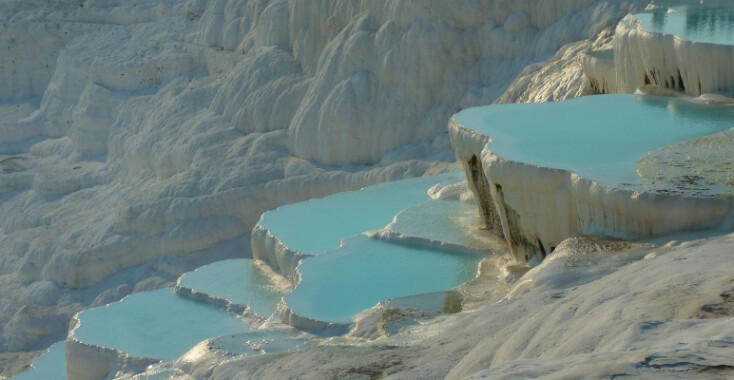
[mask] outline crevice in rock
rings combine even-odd
[[[478,206],[480,215],[480,222],[483,228],[490,230],[500,236],[503,236],[501,222],[496,209],[492,201],[489,183],[484,173],[481,162],[476,155],[474,155],[466,162],[469,172],[469,184]]]
[[[521,229],[521,218],[518,212],[505,203],[501,184],[495,184],[495,192],[496,196],[495,200],[501,209],[500,212],[504,212],[506,223],[504,230],[504,236],[510,247],[511,251],[518,260],[528,261],[537,254],[541,254],[544,259],[545,255],[544,249],[537,247],[526,238]]]

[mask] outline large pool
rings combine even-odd
[[[106,306],[88,310],[79,314],[80,325],[75,332],[76,338],[85,343],[119,350],[132,356],[171,360],[178,358],[199,342],[211,337],[248,331],[248,324],[221,309],[176,296],[171,289],[158,290],[133,294],[120,301]]]
[[[313,320],[344,324],[351,323],[354,316],[384,300],[401,297],[450,289],[473,279],[477,274],[480,258],[472,255],[450,253],[442,251],[391,243],[359,235],[346,240],[341,248],[316,257],[303,260],[298,268],[303,280],[294,291],[285,297],[286,304],[296,314]]]
[[[429,200],[427,190],[441,182],[457,182],[463,179],[463,173],[456,172],[434,177],[426,177],[390,182],[368,187],[358,191],[343,192],[324,198],[287,205],[264,214],[258,224],[267,230],[289,248],[310,255],[318,255],[338,247],[343,239],[370,230],[381,229],[391,222],[394,216],[402,210]]]
[[[734,45],[734,3],[729,0],[699,0],[679,1],[659,1],[655,4],[662,7],[652,11],[634,14],[634,17],[640,21],[643,28],[652,31],[675,35],[685,40],[726,45]]]
[[[276,311],[277,305],[284,293],[276,286],[254,265],[252,259],[234,259],[221,261],[199,268],[194,271],[186,273],[179,278],[178,285],[205,294],[230,301],[234,303],[248,306],[261,317],[268,318]]]
[[[685,100],[665,97],[626,95],[603,95],[585,97],[552,103],[497,105],[467,109],[454,116],[454,120],[466,127],[477,131],[492,138],[488,146],[493,153],[510,160],[546,167],[573,171],[585,177],[616,187],[642,187],[643,183],[637,173],[637,161],[651,151],[670,145],[727,130],[734,127],[734,111],[724,107],[696,104]]]

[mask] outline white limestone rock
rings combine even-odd
[[[184,259],[196,254],[223,257],[222,248],[233,246],[251,231],[261,213],[279,205],[381,182],[451,170],[452,156],[446,143],[445,124],[469,93],[482,93],[465,105],[494,101],[523,66],[551,55],[563,44],[589,37],[610,24],[640,1],[569,0],[556,2],[477,0],[448,3],[444,1],[250,1],[220,0],[50,1],[0,1],[1,41],[0,103],[0,160],[5,160],[0,178],[0,325],[5,326],[20,307],[31,301],[25,295],[38,283],[52,282],[60,291],[35,299],[68,317],[64,307],[77,311],[92,304],[99,294],[127,282],[120,273],[135,273],[135,281],[162,274],[150,262]],[[33,348],[23,332],[6,328],[0,349],[7,349],[6,341],[28,342],[22,349]]]

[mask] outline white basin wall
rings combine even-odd
[[[310,256],[288,247],[266,229],[262,228],[259,224],[252,229],[251,241],[253,254],[254,258],[262,261],[289,280],[293,284],[297,284],[299,280],[296,268],[302,259]]]
[[[539,252],[543,256],[550,254],[565,238],[577,236],[600,236],[630,240],[663,235],[680,231],[713,228],[723,223],[725,218],[734,216],[731,200],[716,198],[694,198],[616,189],[582,177],[570,171],[551,169],[505,160],[485,148],[482,153],[485,174],[491,183],[491,193],[502,220],[504,234],[516,254],[527,259]]]
[[[468,185],[474,196],[478,209],[480,221],[483,227],[494,232],[500,236],[504,236],[499,216],[497,210],[490,193],[490,184],[482,169],[481,154],[484,147],[489,141],[489,137],[463,126],[452,119],[449,122],[449,128],[451,144],[456,152],[458,160],[461,162],[464,169]]]
[[[590,85],[594,92],[599,94],[618,93],[617,87],[616,70],[614,62],[613,50],[600,50],[598,51],[590,51],[586,52],[581,55],[581,65]]]

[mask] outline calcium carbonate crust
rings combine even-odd
[[[584,72],[594,93],[599,94],[607,94],[618,93],[617,88],[616,71],[614,57],[612,48],[603,50],[591,51],[584,52],[581,56],[581,65]]]

